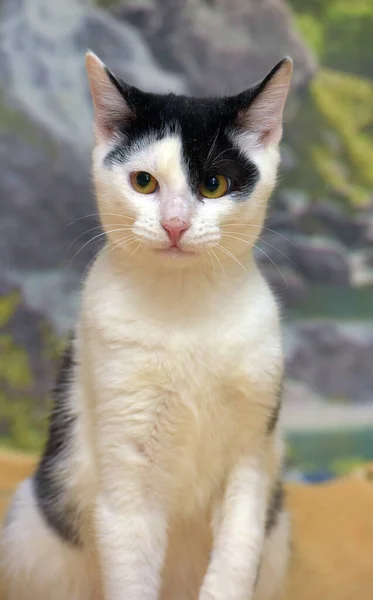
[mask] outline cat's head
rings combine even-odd
[[[93,157],[94,177],[100,214],[112,248],[119,247],[124,256],[150,264],[156,263],[170,267],[183,267],[197,263],[214,266],[214,261],[233,261],[250,252],[261,232],[268,199],[275,184],[279,157],[278,147],[282,133],[282,114],[292,74],[292,61],[286,57],[258,84],[235,96],[208,99],[146,93],[126,84],[109,71],[94,54],[88,52],[86,62],[95,115],[94,125],[96,141]]]

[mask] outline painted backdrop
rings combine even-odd
[[[288,441],[288,475],[294,478],[323,479],[373,457],[373,47],[373,3],[369,0],[155,0],[126,1],[122,0],[1,0],[0,15],[0,445],[31,451],[39,450],[44,440],[49,397],[57,360],[76,315],[79,289],[86,267],[100,247],[89,173],[91,137],[91,109],[83,62],[85,49],[89,47],[128,82],[153,91],[187,92],[200,95],[237,92],[259,79],[286,53],[295,58],[294,87],[287,109],[280,185],[274,197],[258,258],[283,303],[287,372],[283,421]]]

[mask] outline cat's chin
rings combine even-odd
[[[163,249],[159,249],[155,250],[156,253],[162,255],[175,259],[178,259],[186,257],[190,257],[195,256],[195,252],[190,251],[182,249],[183,248],[173,246],[173,247]]]
[[[148,249],[147,256],[148,258],[146,262],[149,266],[149,260],[162,269],[178,269],[188,267],[192,267],[198,260],[201,256],[201,252],[186,250],[179,247],[169,247],[167,248],[158,248]]]

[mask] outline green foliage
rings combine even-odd
[[[324,37],[325,37],[322,23],[313,15],[308,13],[302,13],[296,18],[297,25],[302,37],[306,40],[313,50],[319,59],[320,59],[323,53],[324,47]]]
[[[373,0],[310,0],[290,0],[290,4],[295,12],[297,25],[301,33],[313,49],[323,65],[327,67],[368,77],[372,77],[373,67],[373,53],[371,49],[371,42],[373,27]]]
[[[93,3],[101,8],[109,8],[119,3],[119,0],[93,0]]]
[[[0,442],[9,446],[26,450],[40,450],[44,439],[46,428],[45,413],[37,399],[32,396],[32,390],[33,376],[26,350],[14,342],[11,333],[6,332],[6,327],[12,318],[17,308],[19,301],[19,294],[14,293],[0,298]]]
[[[313,201],[324,200],[328,198],[341,202],[347,207],[353,208],[368,203],[373,185],[373,171],[371,167],[371,158],[373,154],[373,82],[363,78],[322,68],[318,71],[307,94],[301,99],[297,116],[286,130],[286,139],[295,152],[299,162],[287,185],[306,190]]]
[[[311,284],[308,288],[307,298],[300,306],[293,309],[292,316],[295,319],[311,318],[318,319],[324,318],[333,321],[339,322],[346,320],[350,322],[361,323],[368,321],[372,318],[373,294],[373,286],[349,287],[342,287],[331,284]]]
[[[333,472],[337,476],[344,476],[350,473],[354,470],[360,467],[364,466],[365,463],[360,456],[355,457],[351,456],[353,457],[341,458],[331,461],[331,468]]]
[[[373,137],[369,132],[373,124],[373,83],[358,77],[322,69],[314,81],[311,90],[315,104],[326,125],[334,135],[328,139],[326,135],[323,141],[313,147],[313,153],[314,163],[321,176],[328,181],[332,190],[352,203],[361,204],[368,201],[373,187],[373,171],[371,165],[373,153]]]
[[[373,0],[290,0],[300,32],[313,49],[322,67],[312,83],[310,92],[302,101],[301,109],[294,122],[299,131],[295,133],[290,131],[289,141],[300,158],[300,166],[297,179],[292,183],[309,191],[312,200],[331,197],[352,208],[368,202],[373,185],[373,172],[371,165],[373,150],[373,56],[371,41],[373,29]]]
[[[372,443],[373,428],[368,426],[345,428],[341,426],[340,428],[313,430],[303,430],[295,432],[289,432],[286,437],[292,452],[293,463],[304,472],[310,473],[326,469],[341,474],[367,461],[373,460],[373,447]]]

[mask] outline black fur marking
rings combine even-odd
[[[276,399],[276,403],[272,410],[269,418],[267,424],[267,433],[268,435],[272,434],[276,427],[279,419],[282,404],[283,390],[283,381],[278,391]]]
[[[278,517],[282,510],[284,506],[284,490],[282,481],[279,479],[275,483],[267,510],[267,513],[265,527],[265,531],[267,536],[271,533],[272,529],[277,525]]]
[[[33,479],[35,494],[39,508],[47,524],[64,540],[76,546],[81,545],[79,534],[74,525],[76,514],[72,506],[67,507],[62,482],[56,477],[59,467],[59,461],[67,450],[71,433],[75,418],[70,413],[66,401],[71,383],[72,371],[75,365],[73,350],[73,342],[71,341],[65,352],[61,364],[56,385],[53,391],[54,404],[50,419],[48,440],[43,455]]]
[[[260,90],[258,86],[238,96],[222,98],[195,98],[171,94],[165,95],[146,93],[128,86],[109,72],[108,75],[113,84],[120,92],[131,110],[132,118],[124,120],[118,129],[122,140],[108,155],[104,161],[107,166],[125,161],[141,138],[157,140],[173,133],[179,135],[182,141],[184,165],[188,174],[191,187],[197,195],[200,184],[208,177],[217,174],[227,176],[231,182],[230,192],[239,200],[246,199],[259,179],[259,172],[255,164],[244,156],[231,140],[230,135],[240,131],[238,120],[239,111],[245,110]]]
[[[260,579],[262,566],[263,562],[263,557],[261,556],[259,563],[257,567],[255,580],[254,587],[254,591],[255,591],[258,585]]]

